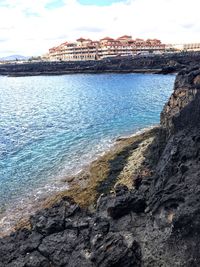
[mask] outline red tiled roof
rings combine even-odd
[[[132,38],[132,36],[125,35],[123,36],[122,36],[116,39],[121,39]]]
[[[60,45],[67,45],[68,43],[69,42],[65,42]]]
[[[79,42],[80,40],[80,42],[85,41],[87,40],[85,39],[81,37],[82,38],[76,39],[78,40],[75,40]]]
[[[67,46],[76,45],[76,43],[71,42],[67,44]]]
[[[115,39],[108,37],[103,38],[99,41],[94,41],[90,39],[85,39],[81,37],[82,38],[77,39],[77,42],[66,42],[63,43],[58,46],[50,48],[49,51],[50,55],[52,52],[52,54],[57,51],[62,51],[64,46],[71,47],[77,47],[78,45],[77,43],[79,40],[80,42],[85,41],[89,43],[85,46],[89,48],[102,47],[102,46],[107,47],[107,49],[113,48],[114,49],[121,47],[121,48],[128,47],[146,47],[144,46],[153,47],[157,47],[155,46],[161,47],[165,47],[165,44],[162,44],[160,40],[156,39],[147,39],[146,41],[143,39],[138,38],[134,40],[127,40],[127,43],[122,42],[122,40],[124,40],[127,38],[132,38],[131,36],[125,35],[124,35],[115,40]],[[104,45],[101,44],[101,41],[104,41]]]
[[[144,39],[136,38],[135,41],[144,41]]]
[[[114,39],[109,37],[105,37],[105,38],[100,39],[100,41],[105,40],[114,40]]]
[[[53,47],[48,50],[50,51],[58,51],[59,50],[59,46],[57,47]]]

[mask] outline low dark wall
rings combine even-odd
[[[37,62],[4,64],[0,65],[0,75],[18,76],[41,75],[55,75],[73,73],[95,73],[118,72],[129,72],[170,73],[177,72],[184,68],[186,65],[195,64],[199,62],[200,58],[200,52],[191,52],[189,53],[168,54],[164,55],[138,56],[136,56],[133,58],[124,57],[118,58],[109,58],[99,61],[90,61],[68,62]]]

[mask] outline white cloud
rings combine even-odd
[[[28,55],[39,55],[47,52],[50,47],[67,40],[74,40],[80,36],[98,39],[107,35],[115,37],[125,34],[129,34],[136,38],[160,38],[163,42],[172,43],[200,42],[200,38],[199,33],[200,29],[199,10],[200,5],[198,0],[129,0],[126,2],[116,3],[109,6],[88,6],[80,5],[77,0],[64,0],[64,5],[62,8],[50,9],[44,8],[50,0],[31,1],[33,0],[5,0],[3,6],[0,5],[0,56],[9,55],[11,50],[14,53]]]

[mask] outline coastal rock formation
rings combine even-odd
[[[197,64],[200,59],[200,52],[186,52],[184,53],[156,55],[151,54],[147,56],[137,55],[134,57],[123,57],[107,58],[97,61],[82,61],[38,62],[13,63],[5,64],[0,64],[0,75],[17,76],[47,75],[55,75],[75,73],[113,73],[111,72],[120,73],[127,73],[131,72],[140,73],[162,73],[164,74],[177,72],[183,69],[185,66]]]
[[[199,67],[195,67],[188,70],[184,70],[180,72],[175,82],[175,90],[171,96],[169,101],[165,106],[163,111],[161,114],[161,124],[167,131],[170,136],[177,131],[185,129],[185,126],[197,126],[200,122],[199,118],[200,114],[199,115],[200,101],[200,74]]]
[[[161,124],[155,139],[151,145],[151,154],[147,155],[145,166],[151,169],[143,176],[139,174],[133,179],[134,187],[130,189],[124,185],[116,184],[114,192],[101,195],[96,204],[95,211],[90,208],[82,208],[69,197],[64,197],[52,206],[39,211],[30,218],[30,229],[21,229],[4,238],[0,239],[0,267],[17,267],[84,266],[116,267],[135,266],[150,266],[154,267],[161,266],[171,267],[186,266],[200,266],[200,166],[200,127],[199,123],[200,109],[200,66],[184,69],[177,75],[173,93],[161,114]],[[147,165],[147,158],[151,159]]]

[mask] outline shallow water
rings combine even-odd
[[[44,193],[59,190],[62,185],[59,180],[77,170],[90,161],[97,155],[112,145],[115,138],[121,135],[126,135],[159,122],[159,116],[164,104],[172,92],[175,75],[134,74],[112,74],[90,75],[79,74],[77,75],[22,77],[0,77],[0,210],[5,210],[16,205],[26,205],[26,199],[38,198]]]

